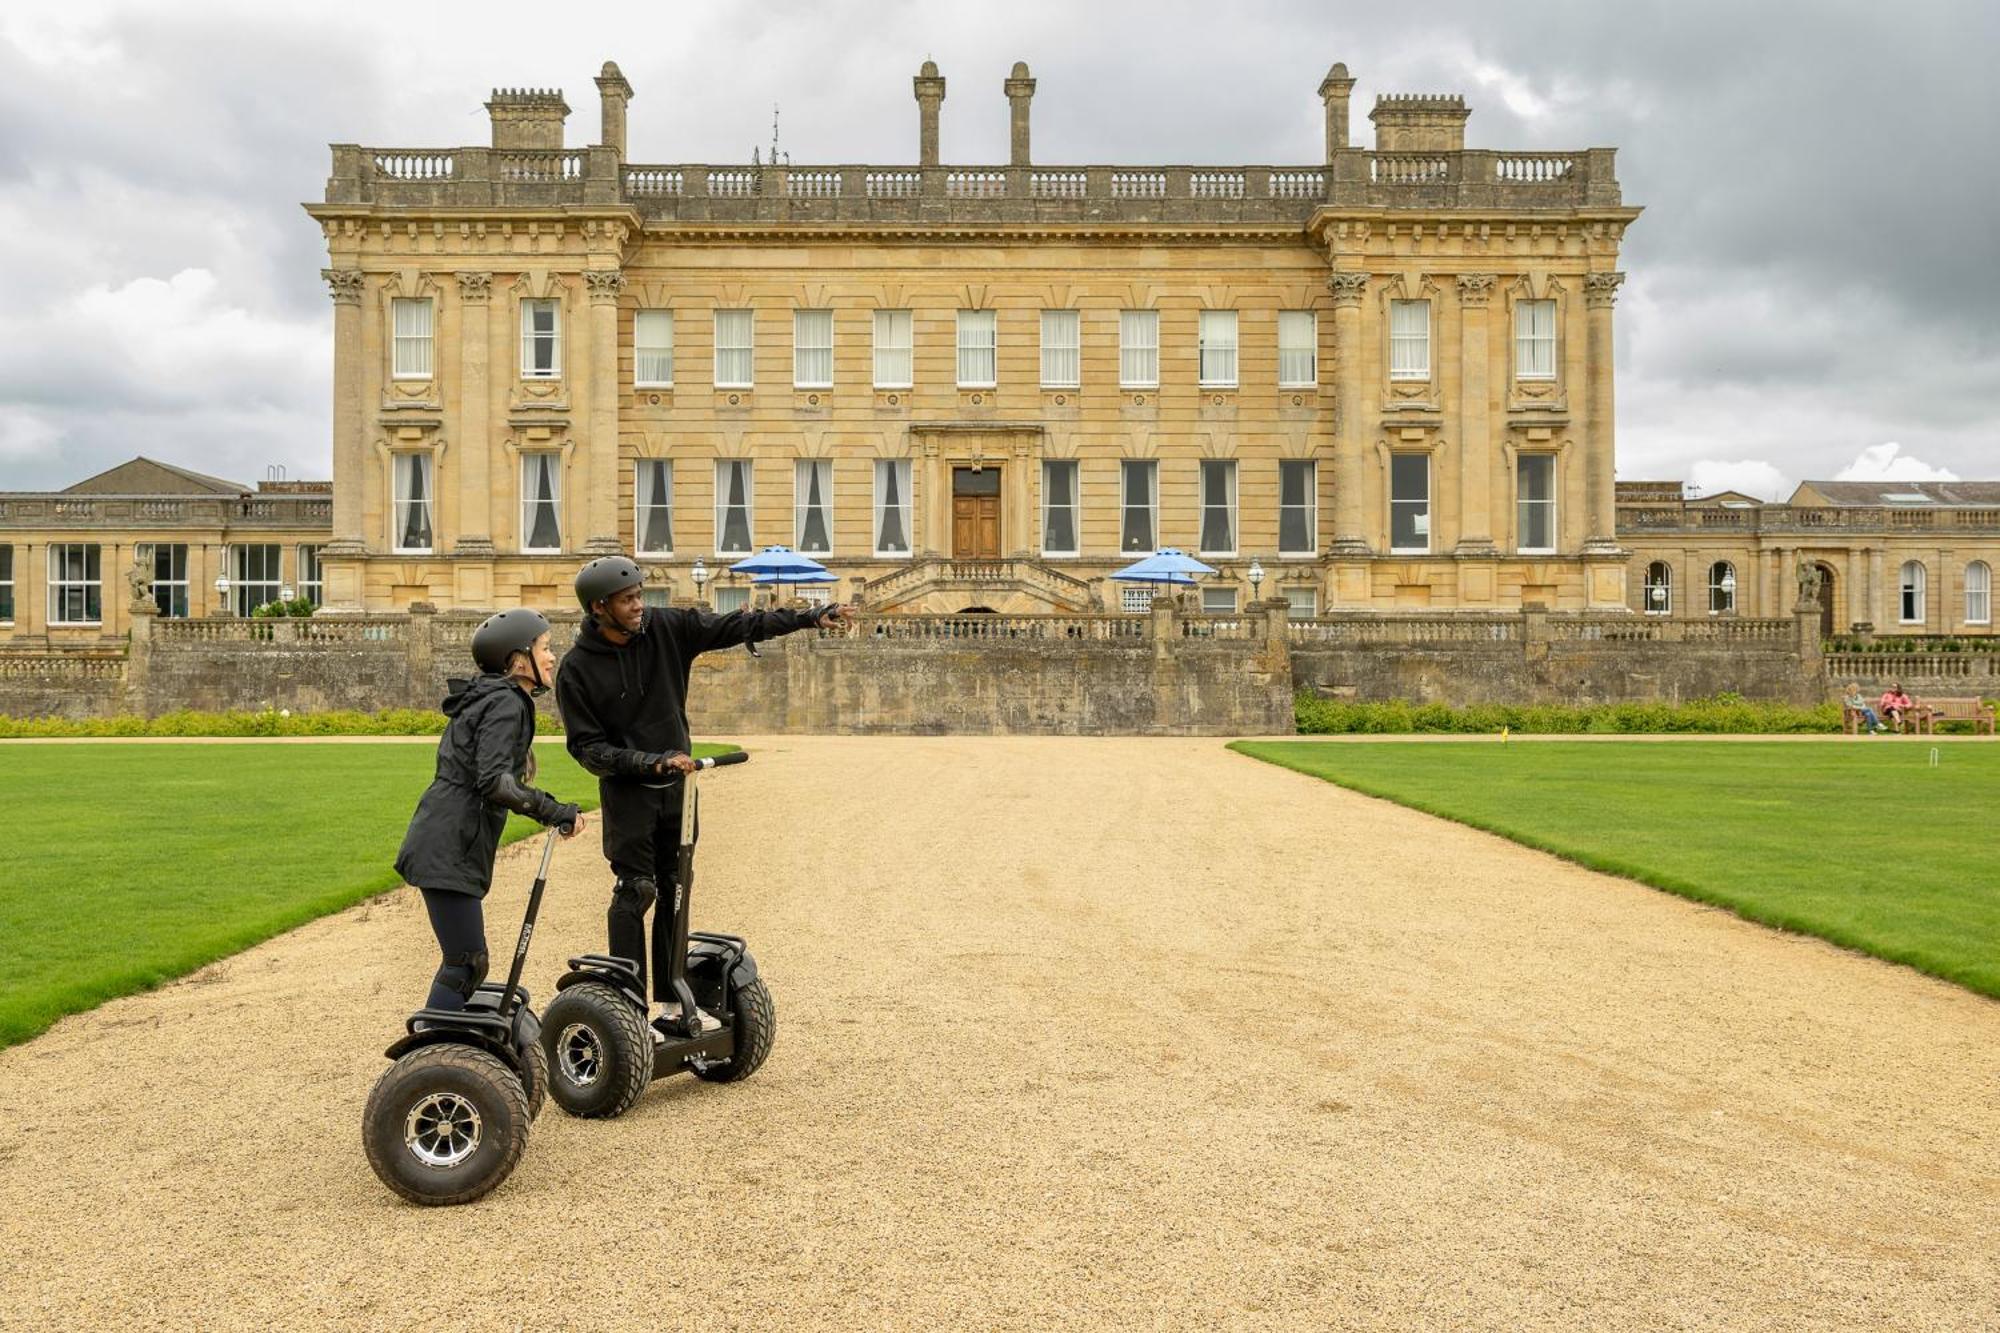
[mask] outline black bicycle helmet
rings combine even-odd
[[[596,558],[583,565],[574,580],[575,593],[584,612],[589,615],[595,602],[607,599],[625,589],[644,584],[645,572],[630,558],[619,555]]]
[[[540,612],[527,608],[515,608],[492,615],[476,629],[471,640],[472,657],[482,672],[505,674],[511,656],[517,652],[530,652],[535,642],[551,629],[549,621]],[[536,684],[541,684],[539,666],[535,665]]]

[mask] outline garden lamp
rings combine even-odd
[[[213,586],[218,596],[218,604],[226,609],[227,599],[231,584],[226,574],[220,574],[216,579]]]
[[[698,555],[694,560],[690,576],[696,589],[697,601],[702,599],[704,587],[709,577],[709,573],[702,559]]]
[[[1658,606],[1665,602],[1666,591],[1663,585],[1653,584],[1648,591],[1648,596],[1653,605]]]
[[[1253,601],[1257,599],[1261,583],[1264,577],[1264,571],[1260,562],[1253,558],[1247,573],[1252,586],[1253,596]]]
[[[1737,582],[1733,570],[1725,571],[1718,585],[1726,595],[1733,595],[1737,586]]]
[[[281,599],[288,603],[294,600],[296,595],[295,590],[291,585],[287,584],[280,588]]]

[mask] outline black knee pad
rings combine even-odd
[[[472,997],[487,974],[490,959],[486,950],[480,950],[446,956],[438,974],[439,981],[468,1000]]]
[[[635,915],[643,915],[658,899],[658,889],[654,879],[643,877],[619,880],[614,890],[613,907],[631,912]]]

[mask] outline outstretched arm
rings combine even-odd
[[[843,624],[847,614],[844,607],[830,606],[801,610],[779,609],[757,610],[741,609],[720,615],[694,608],[685,608],[677,624],[690,655],[747,643],[753,643],[824,625],[831,627]]]

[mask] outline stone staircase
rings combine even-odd
[[[922,610],[927,599],[941,596],[961,604],[947,609],[956,610],[967,604],[990,605],[1003,600],[1025,598],[1051,611],[1082,612],[1098,609],[1090,584],[1033,559],[999,559],[959,560],[941,557],[914,559],[909,565],[864,583],[861,603],[872,611]]]

